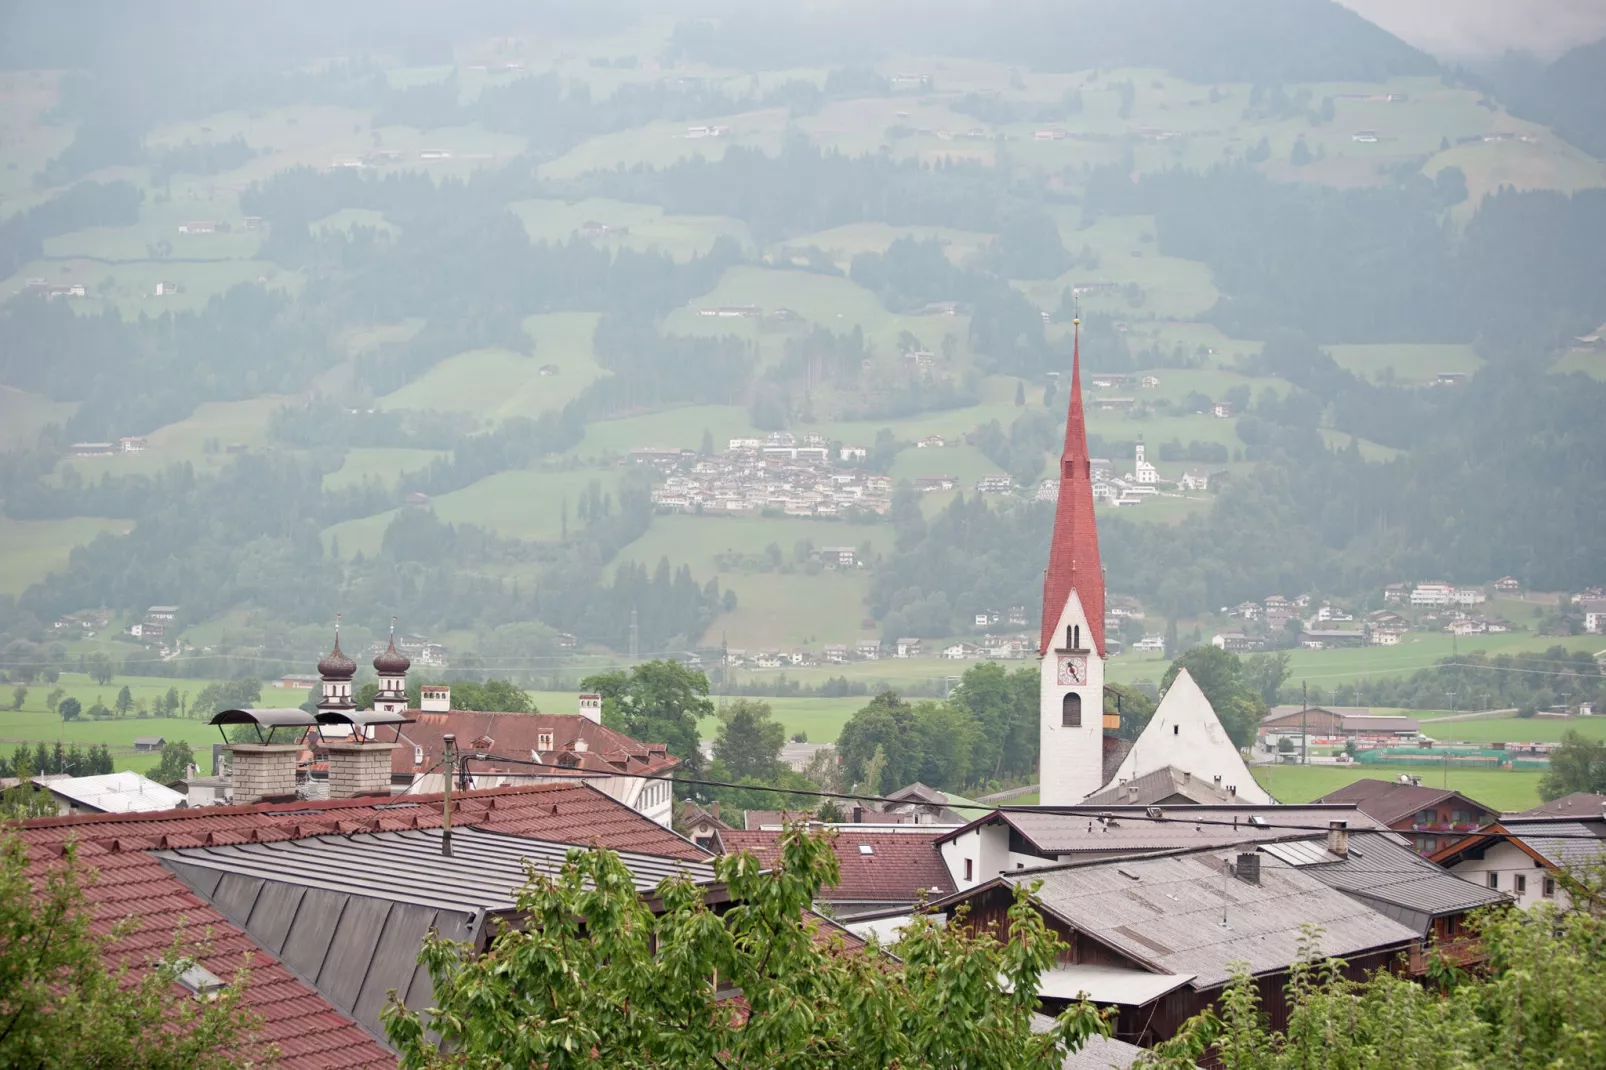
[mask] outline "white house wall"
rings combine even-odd
[[[1518,906],[1525,909],[1542,902],[1552,902],[1563,909],[1569,905],[1570,899],[1558,882],[1554,896],[1548,898],[1543,895],[1544,879],[1552,874],[1518,846],[1509,842],[1502,842],[1486,848],[1482,859],[1467,859],[1449,867],[1450,872],[1481,887],[1488,887],[1488,876],[1491,872],[1499,875],[1499,890],[1513,896]],[[1518,875],[1526,878],[1526,889],[1520,895],[1516,889]]]

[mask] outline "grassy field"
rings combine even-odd
[[[8,756],[17,742],[54,741],[84,745],[108,744],[119,768],[143,772],[156,764],[158,756],[134,753],[131,742],[137,737],[152,736],[188,741],[198,754],[210,752],[211,743],[222,741],[217,729],[206,726],[202,718],[155,718],[130,716],[96,721],[81,719],[67,723],[49,712],[45,699],[56,686],[68,697],[77,698],[86,709],[98,700],[112,708],[121,687],[127,685],[134,701],[148,703],[175,688],[181,697],[193,697],[211,682],[206,680],[127,676],[119,676],[103,687],[82,673],[64,672],[55,686],[41,682],[30,686],[21,711],[0,710],[0,751]],[[263,705],[273,705],[278,701],[274,687],[264,687]],[[4,687],[5,704],[9,707],[12,687]]]
[[[443,451],[403,448],[355,448],[347,451],[342,467],[325,475],[323,485],[326,491],[359,484],[368,479],[377,479],[389,486],[401,473],[425,468],[433,459],[446,455]]]
[[[635,561],[651,567],[666,556],[674,564],[688,563],[699,578],[719,571],[715,558],[723,553],[762,557],[770,543],[780,547],[784,565],[794,565],[794,548],[806,539],[816,547],[870,544],[872,553],[891,553],[894,535],[890,524],[857,524],[802,517],[745,517],[668,515],[655,517],[649,531],[619,551],[617,561]]]
[[[1340,366],[1363,378],[1378,382],[1391,372],[1395,381],[1402,383],[1430,383],[1441,373],[1475,373],[1484,363],[1466,344],[1407,344],[1333,345],[1325,348]]]
[[[571,202],[548,199],[538,199],[513,202],[508,206],[520,219],[532,241],[563,243],[576,236],[584,223],[596,222],[623,233],[604,235],[591,239],[604,247],[661,251],[682,262],[707,252],[718,238],[728,236],[750,249],[753,241],[744,222],[724,216],[694,216],[667,214],[660,206],[595,198]]]
[[[190,463],[200,472],[216,472],[232,459],[226,448],[235,442],[254,450],[269,445],[269,420],[279,408],[294,399],[285,396],[269,395],[244,401],[203,403],[186,419],[155,430],[147,436],[147,447],[143,452],[106,457],[72,458],[62,463],[69,464],[87,480],[99,479],[101,475],[155,474],[174,464]]]
[[[1446,776],[1445,771],[1414,767],[1409,769],[1380,766],[1275,766],[1256,766],[1253,771],[1258,782],[1281,802],[1290,803],[1308,802],[1337,790],[1357,780],[1369,778],[1391,780],[1402,771],[1421,776],[1424,786],[1447,786],[1497,810],[1511,811],[1526,809],[1539,804],[1539,782],[1544,774],[1534,771],[1512,771],[1450,768]]]
[[[546,411],[560,409],[592,382],[606,373],[593,360],[592,337],[597,318],[596,313],[558,313],[528,317],[524,325],[534,340],[534,353],[522,354],[503,349],[481,349],[458,354],[441,362],[417,379],[379,401],[380,408],[452,411],[472,414],[475,418],[498,422],[514,416],[535,417]],[[544,375],[541,369],[555,366],[557,371]]]
[[[7,386],[0,386],[0,450],[31,448],[36,444],[39,432],[46,426],[53,423],[64,423],[76,408],[76,403],[56,402],[42,395],[31,393]]]
[[[65,568],[72,550],[91,541],[102,532],[126,533],[132,522],[110,518],[73,518],[57,520],[26,521],[0,517],[0,595],[17,595],[52,572]]]
[[[1581,372],[1594,378],[1606,380],[1606,352],[1589,349],[1573,349],[1565,353],[1551,365],[1550,372],[1558,374],[1565,374],[1575,372]]]
[[[721,576],[721,586],[736,592],[739,604],[735,610],[718,616],[701,638],[704,645],[717,645],[724,640],[732,647],[754,652],[764,649],[816,648],[827,643],[853,643],[861,636],[875,632],[858,627],[870,581],[864,572],[823,572],[818,575],[761,573]]]
[[[949,261],[962,265],[983,251],[993,238],[990,233],[941,227],[896,226],[880,222],[859,222],[795,237],[782,244],[786,249],[820,248],[843,270],[849,269],[853,257],[863,252],[882,252],[896,240],[907,237],[922,241],[934,239],[942,243]]]
[[[1572,718],[1533,718],[1521,719],[1513,717],[1458,721],[1424,725],[1425,733],[1442,742],[1559,742],[1566,732],[1576,732],[1590,739],[1606,741],[1606,717]]]
[[[1352,443],[1357,444],[1362,457],[1369,461],[1386,461],[1402,455],[1407,451],[1384,445],[1340,431],[1324,428],[1319,431],[1328,448],[1341,450],[1348,449]]]
[[[542,179],[559,180],[575,178],[588,171],[643,164],[656,167],[669,166],[682,159],[698,156],[710,159],[722,158],[726,149],[733,145],[756,148],[774,156],[780,151],[790,120],[787,110],[777,108],[709,118],[695,122],[661,121],[589,139],[563,155],[540,166],[537,172]],[[722,136],[689,137],[692,126],[728,126],[729,132]]]
[[[710,431],[717,448],[723,448],[730,438],[764,434],[752,427],[745,407],[704,405],[678,408],[644,415],[589,423],[583,440],[568,452],[586,458],[623,455],[636,448],[661,447],[700,448],[703,430]]]

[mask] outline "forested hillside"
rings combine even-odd
[[[61,619],[104,608],[121,629],[154,605],[180,606],[173,636],[121,652],[166,673],[304,667],[314,632],[338,612],[373,629],[393,614],[471,663],[536,674],[570,655],[848,644],[863,636],[951,638],[1010,608],[1036,616],[1077,316],[1094,453],[1123,472],[1142,442],[1168,490],[1099,516],[1110,589],[1173,622],[1282,590],[1360,599],[1403,577],[1577,591],[1601,583],[1599,414],[1606,409],[1606,188],[1587,49],[1520,83],[1476,85],[1333,3],[1083,0],[967,11],[901,3],[756,15],[746,5],[666,14],[656,5],[475,5],[459,19],[427,5],[304,8],[312,33],[280,32],[280,10],[219,3],[164,37],[119,5],[85,3],[82,35],[33,10],[8,15],[0,93],[13,117],[0,138],[0,630],[13,665],[62,661]],[[825,457],[810,478],[865,490],[850,504],[744,479],[729,444],[771,437]]]

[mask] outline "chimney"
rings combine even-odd
[[[1330,822],[1327,837],[1327,851],[1341,858],[1347,857],[1349,846],[1349,837],[1346,821],[1336,820]]]
[[[1125,785],[1127,797],[1129,802],[1136,802],[1139,794],[1139,787],[1135,780],[1129,782]]]
[[[1191,783],[1191,771],[1183,770],[1182,773],[1182,780],[1184,785]]]
[[[266,799],[294,799],[296,792],[297,759],[302,748],[300,743],[239,743],[226,746],[231,758],[231,773],[232,801],[237,804],[252,803]]]
[[[432,712],[445,713],[451,711],[450,689],[447,685],[426,685],[421,688],[420,708],[422,712]]]
[[[855,804],[852,811],[852,819],[853,823],[858,824],[863,823],[864,817],[864,807],[859,804]]]
[[[587,693],[578,695],[579,715],[589,720],[600,725],[602,717],[602,698],[600,694]]]
[[[1247,883],[1258,885],[1260,881],[1260,861],[1258,853],[1252,852],[1239,853],[1236,860],[1235,874],[1239,879]]]
[[[323,744],[328,763],[328,793],[330,798],[351,798],[359,796],[390,794],[391,754],[400,744],[355,739],[351,741],[327,742]]]

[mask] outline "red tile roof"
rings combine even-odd
[[[335,800],[177,810],[152,813],[76,815],[27,821],[19,830],[34,868],[58,865],[64,843],[76,840],[81,861],[99,877],[87,891],[101,932],[123,918],[135,918],[138,928],[115,946],[114,953],[137,962],[167,949],[182,923],[188,941],[211,945],[200,961],[217,976],[230,980],[249,952],[252,957],[246,1004],[263,1018],[262,1039],[279,1045],[287,1070],[395,1066],[395,1056],[308,985],[299,980],[205,900],[197,896],[150,853],[156,849],[285,839],[361,829],[435,828],[443,824],[441,795],[404,796],[388,799]],[[589,786],[562,784],[472,791],[453,798],[453,822],[516,835],[701,860],[709,854]]]
[[[1072,591],[1076,591],[1087,619],[1094,654],[1105,655],[1104,617],[1105,591],[1098,545],[1080,377],[1078,325],[1073,355],[1073,367],[1066,434],[1059,474],[1060,480],[1049,562],[1044,577],[1043,609],[1039,653],[1046,653],[1054,641],[1052,635]]]
[[[924,893],[932,900],[955,889],[935,842],[939,832],[923,833],[863,832],[840,826],[832,843],[839,860],[840,882],[830,889],[823,889],[819,899],[824,902],[914,902]],[[725,852],[750,851],[768,868],[780,861],[779,831],[721,831],[718,836]],[[864,854],[862,846],[871,847],[871,853]]]
[[[453,732],[459,752],[481,751],[526,762],[537,756],[550,770],[524,764],[474,760],[474,772],[634,775],[663,775],[678,766],[678,759],[668,754],[666,744],[640,742],[578,714],[531,714],[466,711],[441,712],[410,710],[404,713],[416,723],[401,727],[401,746],[392,752],[392,773],[422,773],[436,766],[444,752],[443,735]],[[414,747],[422,748],[422,763],[415,763]],[[542,747],[542,734],[551,734],[550,746]]]

